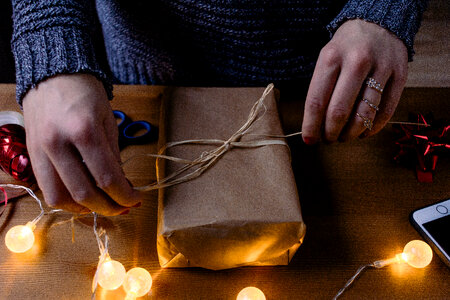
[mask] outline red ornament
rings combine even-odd
[[[25,129],[21,126],[17,124],[6,124],[1,126],[0,127],[0,166],[2,170],[11,175],[14,179],[25,182],[31,182],[35,181],[28,152],[26,147],[25,138]]]
[[[397,154],[394,158],[397,162],[405,164],[409,166],[415,165],[417,177],[419,182],[432,182],[432,173],[436,168],[437,161],[439,156],[450,155],[450,126],[448,121],[440,120],[434,120],[433,116],[430,114],[425,117],[421,114],[410,114],[410,121],[422,125],[397,124],[393,126],[397,133],[402,136],[394,143],[399,146],[399,150]]]

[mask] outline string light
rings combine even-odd
[[[411,266],[417,268],[423,268],[429,265],[432,261],[433,253],[431,248],[428,244],[423,241],[419,240],[413,240],[406,244],[403,251],[401,255],[403,260]]]
[[[44,216],[45,212],[42,206],[41,200],[36,196],[32,190],[24,186],[9,184],[2,184],[0,187],[7,187],[17,189],[23,189],[38,202],[41,212],[35,219],[29,222],[25,225],[18,225],[11,228],[7,233],[5,237],[5,243],[8,249],[13,252],[18,253],[23,253],[31,249],[35,241],[35,237],[33,232],[36,227],[37,222]],[[58,210],[54,210],[50,212],[60,211]]]
[[[123,283],[123,287],[127,294],[125,300],[132,300],[138,297],[141,297],[145,295],[150,291],[152,284],[152,278],[149,272],[141,267],[136,267],[129,270],[126,275],[125,279]]]
[[[419,240],[412,240],[405,245],[403,252],[396,255],[392,258],[384,260],[378,260],[373,263],[361,266],[353,276],[353,277],[349,279],[345,285],[336,295],[333,300],[337,299],[355,280],[363,270],[369,267],[380,268],[395,263],[406,263],[411,266],[415,268],[423,268],[429,265],[432,260],[433,255],[431,247],[423,241]]]
[[[33,231],[35,229],[35,225],[29,221],[26,225],[18,225],[11,228],[7,233],[5,237],[5,244],[9,250],[15,253],[23,253],[27,251],[32,248],[33,244],[34,244],[35,238]]]
[[[236,300],[266,300],[266,298],[263,292],[259,289],[255,287],[247,287],[243,289],[242,289],[237,296]]]
[[[93,230],[97,241],[100,252],[99,262],[97,268],[94,278],[92,288],[92,299],[94,299],[97,287],[99,285],[106,290],[114,290],[122,286],[127,293],[126,299],[131,300],[145,295],[150,291],[152,284],[152,278],[149,272],[142,268],[133,268],[127,272],[122,264],[116,260],[112,260],[108,252],[108,236],[103,228],[97,229],[97,221],[98,215],[93,211],[94,219]],[[103,234],[105,237],[104,242],[100,239]]]
[[[97,276],[98,283],[103,289],[108,290],[114,290],[120,287],[123,283],[125,278],[126,272],[125,268],[119,261],[113,260],[108,255],[100,266],[97,272]]]
[[[114,290],[120,287],[124,280],[126,273],[124,266],[119,262],[115,260],[112,260],[108,252],[108,237],[105,232],[103,228],[97,229],[97,219],[98,215],[93,211],[94,219],[93,230],[99,247],[100,255],[96,273],[95,274],[92,287],[93,295],[94,296],[98,284],[106,290]],[[100,240],[102,235],[105,235],[105,241]]]
[[[100,252],[99,261],[94,279],[92,289],[94,298],[97,285],[99,285],[106,290],[114,290],[123,285],[124,289],[127,293],[126,299],[131,300],[145,295],[150,291],[152,284],[152,278],[149,272],[142,268],[134,268],[126,272],[125,267],[118,261],[112,260],[108,252],[108,237],[103,228],[97,229],[97,215],[94,211],[94,223],[93,228]],[[4,194],[5,199],[1,202],[7,204],[7,195],[4,189],[5,187],[17,189],[23,189],[33,198],[38,202],[41,212],[36,218],[25,225],[18,225],[11,228],[7,233],[5,237],[5,244],[10,251],[17,253],[23,253],[31,249],[35,241],[35,237],[33,232],[40,219],[46,214],[62,211],[59,209],[53,210],[46,213],[43,208],[41,200],[36,196],[32,190],[24,186],[11,184],[0,184],[0,189]],[[100,238],[104,234],[104,243]]]

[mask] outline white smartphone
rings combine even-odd
[[[413,211],[410,215],[410,220],[412,224],[416,229],[429,244],[442,260],[450,267],[450,199],[448,199]]]

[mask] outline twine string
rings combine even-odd
[[[125,161],[122,165],[123,166],[135,158],[145,156],[155,158],[157,166],[160,159],[176,162],[184,165],[167,176],[152,183],[144,186],[135,187],[136,190],[143,191],[149,191],[169,187],[195,179],[201,175],[226,153],[234,147],[243,148],[253,148],[271,145],[282,145],[290,148],[284,139],[295,136],[302,135],[301,131],[286,135],[260,134],[256,134],[248,133],[254,123],[261,119],[267,111],[264,101],[267,95],[273,90],[274,86],[272,83],[267,86],[262,95],[254,104],[245,123],[228,140],[214,139],[192,139],[167,143],[159,150],[157,154],[143,154],[134,156]],[[165,151],[170,148],[187,144],[196,145],[202,145],[219,146],[212,150],[202,152],[200,156],[193,160],[186,159],[165,155]],[[245,135],[261,138],[260,139],[243,142],[239,140]],[[428,126],[427,124],[404,122],[397,122],[391,121],[392,124],[402,124]]]
[[[156,158],[158,163],[159,159],[163,159],[179,163],[184,165],[167,176],[153,183],[143,186],[135,187],[136,190],[145,191],[149,191],[172,186],[192,180],[200,176],[222,157],[231,149],[236,147],[241,148],[253,148],[270,145],[279,145],[288,146],[285,140],[281,140],[281,138],[289,137],[284,135],[257,135],[248,133],[254,124],[264,116],[267,110],[264,101],[267,96],[274,88],[274,84],[269,84],[264,91],[261,97],[254,104],[245,123],[227,140],[213,139],[192,139],[168,143],[159,150],[157,154],[143,154],[146,156]],[[187,144],[219,146],[211,150],[202,152],[197,158],[191,160],[170,156],[164,154],[167,149],[178,146]],[[259,136],[261,139],[250,141],[240,141],[244,135]],[[140,156],[135,156],[122,163],[124,165],[133,159]],[[298,135],[302,133],[296,133],[288,136]]]

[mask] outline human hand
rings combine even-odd
[[[407,65],[408,59],[406,47],[401,40],[381,26],[361,20],[356,19],[347,21],[339,27],[331,41],[321,51],[313,75],[306,98],[302,132],[303,140],[308,144],[315,144],[322,136],[327,142],[346,141],[359,137],[365,137],[373,135],[382,129],[392,116],[397,106],[407,78]],[[381,93],[373,88],[368,87],[366,83],[368,77],[374,78],[385,90]],[[367,128],[373,120],[373,126],[371,130]],[[377,112],[374,107],[380,108]],[[363,124],[366,117],[366,126]]]
[[[141,201],[141,195],[130,186],[121,168],[117,125],[114,117],[102,83],[92,75],[84,74],[72,74],[68,75],[58,75],[39,83],[37,87],[29,91],[23,100],[27,145],[35,175],[46,201],[49,206],[79,213],[94,211],[104,215],[115,215],[124,213]]]

